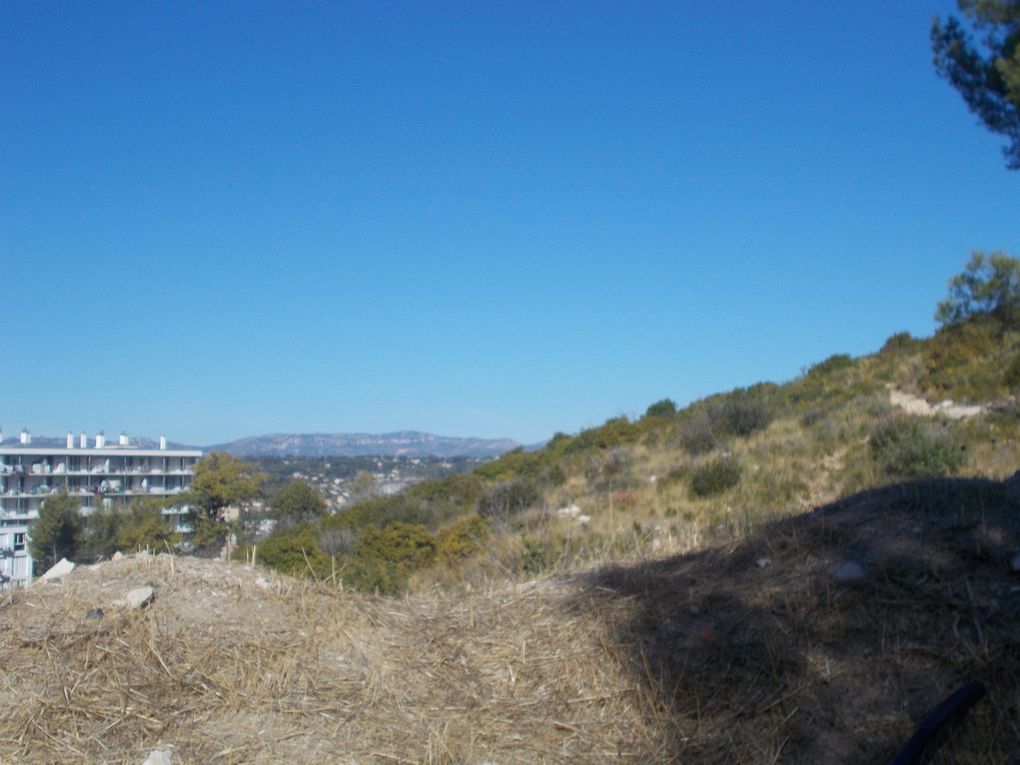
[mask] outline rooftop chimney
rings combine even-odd
[[[99,430],[98,434],[96,435],[95,442],[95,447],[98,449],[105,447],[105,436],[103,430]]]
[[[79,440],[79,444],[80,448],[87,448],[87,443],[88,441],[86,433],[83,431],[80,435]]]
[[[159,450],[167,450],[167,440],[165,436],[160,436],[159,443]]]
[[[74,437],[72,432],[68,430],[66,437],[66,449],[74,449]]]
[[[31,442],[31,436],[30,432],[27,427],[23,427],[20,436],[20,445],[29,445]]]
[[[123,447],[128,446],[128,437],[125,431],[122,430],[119,437],[118,444]]]

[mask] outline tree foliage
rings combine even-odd
[[[271,501],[270,506],[274,517],[280,524],[289,525],[313,522],[327,514],[328,510],[327,504],[319,492],[307,483],[300,480],[293,480],[276,494]]]
[[[972,112],[993,132],[1004,136],[1011,142],[1003,149],[1009,169],[1020,169],[1020,0],[958,0],[958,7],[975,32],[981,36],[977,45],[960,20],[951,16],[944,22],[935,17],[932,25],[931,38],[936,70],[957,89]]]
[[[953,277],[949,283],[949,298],[939,303],[935,318],[943,326],[958,324],[978,315],[985,314],[998,320],[1003,326],[1010,327],[1020,325],[1020,261],[1000,251],[986,255],[980,252],[973,253],[963,272]]]
[[[193,543],[199,548],[210,548],[222,543],[228,530],[223,514],[227,507],[236,506],[243,511],[259,494],[266,474],[256,471],[252,465],[225,452],[220,451],[207,454],[197,463],[192,485],[184,501],[192,506],[194,525]]]
[[[43,500],[38,517],[33,523],[30,530],[30,551],[37,564],[37,570],[45,571],[62,558],[76,559],[83,536],[84,521],[81,515],[79,499],[62,491]]]

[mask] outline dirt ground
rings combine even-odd
[[[864,494],[770,526],[740,543],[670,559],[637,561],[528,582],[497,582],[485,590],[388,599],[285,578],[236,563],[147,554],[80,568],[61,581],[2,594],[0,610],[0,763],[141,763],[151,749],[172,745],[173,763],[436,763],[627,762],[888,763],[928,711],[963,682],[979,679],[989,690],[937,762],[1020,762],[1020,575],[1011,565],[1020,548],[1020,509],[998,482],[963,480],[904,484]],[[152,585],[155,599],[141,611],[114,606],[130,588]]]

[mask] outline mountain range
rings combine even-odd
[[[192,446],[176,443],[168,443],[170,449],[198,448],[204,451],[225,451],[240,457],[294,456],[311,457],[338,456],[373,456],[450,457],[459,456],[485,458],[498,456],[519,447],[518,443],[509,439],[493,439],[446,437],[414,431],[400,431],[384,434],[370,434],[358,433],[272,434],[248,437],[209,446]],[[65,447],[66,439],[42,436],[32,436],[31,447],[60,448]],[[145,448],[158,448],[158,441],[144,437],[131,437],[131,446]],[[12,446],[18,444],[18,437],[5,439],[1,445]]]

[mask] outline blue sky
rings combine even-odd
[[[0,319],[5,329],[0,421],[8,435],[27,424],[37,435],[106,428],[202,445],[267,432],[381,432],[401,429],[536,441],[623,414],[635,417],[664,396],[681,403],[758,380],[786,380],[834,352],[873,352],[895,331],[931,334],[934,307],[974,249],[1018,253],[1020,173],[1005,171],[1000,139],[977,125],[954,90],[933,73],[928,38],[931,17],[954,10],[950,2],[580,2],[4,3],[0,6]]]

